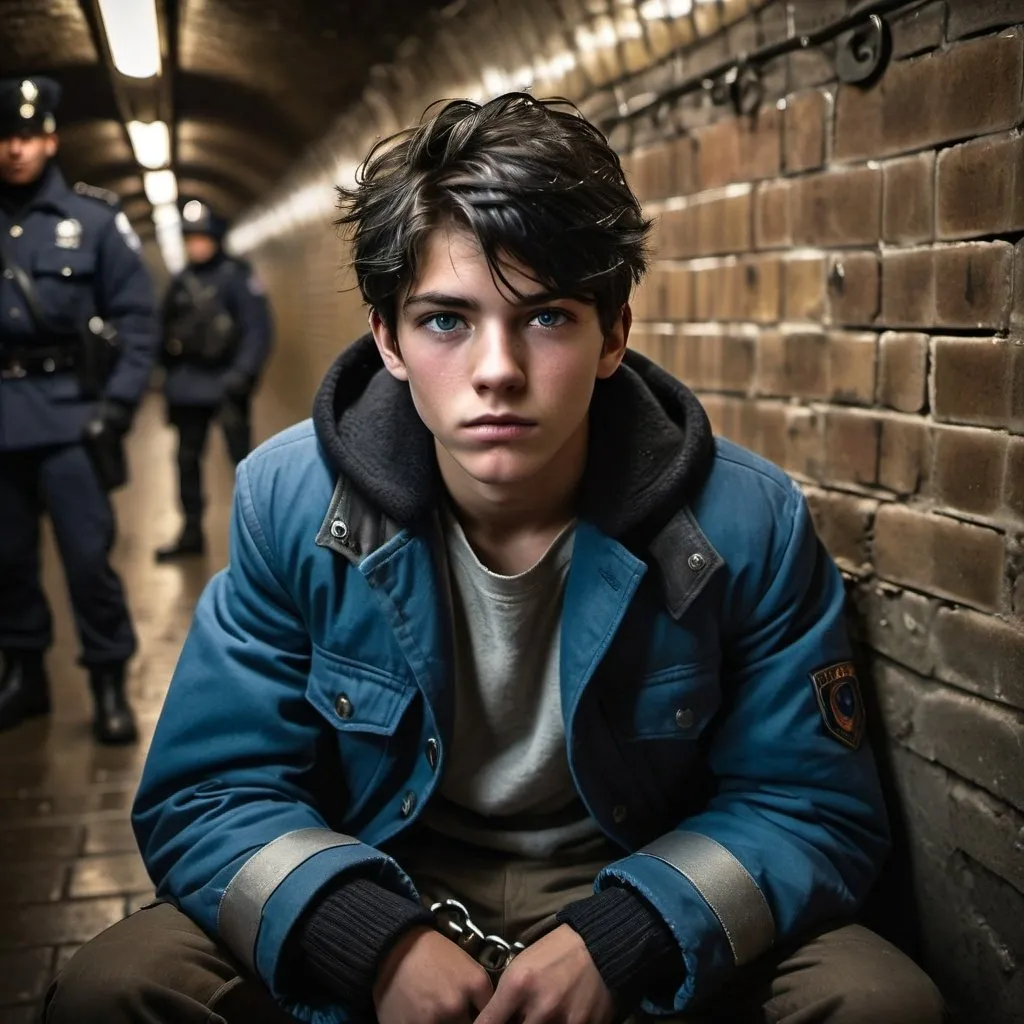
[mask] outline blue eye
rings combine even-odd
[[[539,311],[534,315],[533,320],[540,326],[544,328],[554,328],[563,325],[568,319],[567,314],[560,310],[556,309],[545,309]]]
[[[463,323],[462,318],[454,314],[446,313],[437,313],[428,317],[422,322],[422,326],[440,334],[450,333],[458,329]]]

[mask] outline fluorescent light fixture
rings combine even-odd
[[[168,125],[161,121],[147,123],[131,120],[127,125],[129,135],[137,160],[143,167],[154,169],[166,167],[170,158],[170,142]]]
[[[154,206],[152,213],[152,218],[154,223],[158,230],[165,227],[171,227],[176,225],[180,225],[181,217],[176,203],[168,203]]]
[[[143,177],[145,193],[150,203],[155,207],[176,202],[178,193],[176,178],[172,170],[166,169],[146,172]]]
[[[160,48],[155,0],[98,0],[101,16],[113,63],[118,71],[129,77],[144,79],[158,75],[161,69]]]
[[[187,260],[181,224],[176,205],[171,204],[154,207],[153,214],[158,246],[169,273],[175,274],[184,268]]]

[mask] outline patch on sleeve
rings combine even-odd
[[[254,296],[263,296],[265,293],[265,289],[261,279],[257,276],[255,272],[251,272],[248,278],[247,286],[250,293]]]
[[[852,749],[858,749],[862,741],[865,724],[865,710],[854,665],[849,660],[827,666],[810,673],[820,711],[827,731],[831,736]]]
[[[119,211],[116,215],[114,221],[116,226],[129,248],[138,252],[141,248],[141,242],[131,225],[130,221],[124,211]]]
[[[92,185],[82,181],[77,181],[73,187],[75,192],[79,195],[84,196],[104,202],[113,207],[117,207],[120,202],[119,196],[115,193],[101,187]]]

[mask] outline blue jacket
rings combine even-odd
[[[168,365],[164,390],[168,404],[218,407],[225,398],[224,379],[229,372],[248,382],[249,388],[253,387],[270,353],[273,329],[269,306],[260,282],[247,262],[228,256],[222,252],[207,263],[188,268],[203,286],[216,292],[215,303],[229,315],[237,326],[239,337],[237,348],[229,366],[211,368],[187,362],[172,362]],[[178,302],[190,302],[180,274],[170,284],[164,306],[165,332],[168,318]]]
[[[658,1009],[681,1011],[773,945],[856,912],[888,847],[885,815],[871,753],[860,741],[863,711],[850,671],[841,577],[819,542],[798,486],[771,464],[725,440],[711,441],[699,403],[679,383],[632,352],[613,377],[597,384],[591,414],[591,439],[561,625],[561,693],[570,768],[581,799],[623,855],[600,873],[595,886],[632,886],[660,913],[681,947],[686,973]],[[228,565],[204,591],[159,720],[132,816],[141,851],[158,889],[256,971],[293,1015],[319,1023],[350,1020],[344,1007],[315,999],[296,976],[287,952],[289,935],[329,882],[359,874],[415,899],[414,884],[380,846],[411,826],[438,791],[453,730],[451,628],[438,559],[436,467],[430,437],[416,415],[405,387],[386,374],[366,337],[342,354],[318,395],[314,417],[263,444],[238,469]]]
[[[55,165],[51,164],[29,202],[17,210],[10,201],[12,191],[0,189],[0,235],[20,266],[34,279],[37,298],[53,325],[68,331],[85,325],[93,315],[100,315],[118,331],[122,351],[102,396],[134,408],[145,391],[159,342],[151,281],[140,254],[140,244],[114,194],[80,183],[70,188]],[[97,402],[83,398],[74,369],[0,380],[0,451],[80,441],[85,423],[95,414]],[[38,327],[13,276],[5,272],[0,281],[0,354],[54,344]]]

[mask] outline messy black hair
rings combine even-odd
[[[436,115],[375,144],[359,170],[355,189],[339,188],[340,227],[351,229],[354,268],[364,301],[395,331],[399,294],[413,282],[427,236],[446,223],[468,229],[478,240],[496,281],[518,298],[503,269],[512,261],[519,263],[550,294],[594,303],[603,330],[609,330],[647,267],[647,239],[651,226],[625,179],[620,160],[602,133],[565,100],[539,100],[525,93],[507,93],[482,104],[466,100],[448,101]]]

